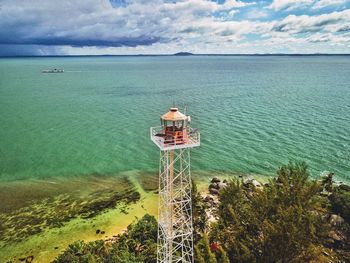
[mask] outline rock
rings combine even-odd
[[[35,256],[31,255],[26,258],[26,263],[31,263],[33,261],[34,257]]]
[[[331,193],[327,191],[323,190],[322,191],[320,194],[322,196],[327,197],[331,195]]]
[[[211,183],[208,188],[210,189],[211,188],[218,189],[219,188],[217,183]]]
[[[252,182],[253,185],[258,188],[262,187],[263,186],[259,183],[261,182],[256,181],[258,180],[253,179]]]
[[[251,188],[253,186],[252,181],[251,179],[247,179],[243,181],[243,186],[248,187],[246,188]]]
[[[333,177],[334,175],[334,173],[329,171],[323,171],[322,173],[321,171],[320,177],[324,177],[322,178],[327,177]]]
[[[350,191],[350,186],[345,184],[341,184],[340,186],[339,184],[339,189],[342,190],[346,191]]]
[[[213,201],[213,197],[212,197],[208,195],[202,200],[205,202],[212,202]]]
[[[244,181],[243,185],[247,187],[253,186],[257,188],[261,188],[262,186],[257,180],[253,179],[248,179]]]
[[[333,243],[333,248],[340,248],[344,246],[346,238],[346,236],[339,231],[330,231],[328,236],[332,239]]]
[[[218,177],[214,177],[211,181],[211,183],[218,183],[222,181],[218,178]]]
[[[340,241],[341,239],[339,235],[334,231],[332,231],[329,233],[329,237],[333,239],[333,240]]]
[[[344,224],[344,220],[341,216],[334,214],[333,213],[330,217],[329,221],[332,226],[340,226]]]
[[[218,184],[218,189],[223,189],[228,186],[227,185],[226,183],[225,183],[218,183],[217,186]]]
[[[246,186],[248,186],[252,184],[251,181],[251,179],[247,179],[243,181],[243,185]]]
[[[219,205],[219,201],[215,201],[215,199],[212,204],[215,206]]]
[[[214,195],[218,195],[219,194],[219,190],[214,188],[210,188],[209,191],[210,193]]]
[[[101,232],[100,229],[97,229],[96,232],[96,234],[99,234]]]

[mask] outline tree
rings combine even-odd
[[[196,185],[192,180],[192,210],[193,218],[194,238],[194,242],[198,242],[202,235],[205,231],[207,227],[207,221],[208,221],[205,209],[205,205],[200,194],[197,189]]]
[[[344,188],[344,190],[339,187],[337,187],[330,196],[330,198],[332,209],[333,212],[340,215],[341,216],[350,224],[350,191],[346,191]]]
[[[209,243],[208,237],[205,233],[203,236],[197,244],[196,247],[195,251],[196,253],[195,262],[197,263],[201,263],[203,260],[204,258],[204,262],[209,263],[217,263],[217,261],[214,253],[211,251]]]
[[[136,263],[155,263],[157,260],[157,220],[152,216],[147,214],[135,223],[128,226],[127,232],[119,236],[117,240],[111,243],[100,240],[86,243],[82,241],[77,241],[72,244],[61,254],[54,260],[54,263],[66,263],[70,262],[85,263],[89,263],[102,262],[106,263],[113,262]]]
[[[230,263],[228,256],[225,250],[221,247],[219,247],[219,249],[217,253],[216,252],[217,263]]]
[[[321,183],[324,189],[329,192],[332,192],[333,188],[334,179],[333,181],[333,179],[334,173],[330,172],[332,173],[327,173],[327,175],[326,175],[321,179]]]
[[[328,227],[322,216],[327,211],[328,199],[320,197],[320,185],[315,181],[308,181],[309,175],[306,164],[302,162],[291,162],[281,167],[277,172],[277,179],[270,180],[269,187],[265,187],[261,190],[257,190],[254,186],[245,184],[241,181],[237,180],[232,181],[222,192],[220,196],[220,206],[218,210],[219,221],[214,227],[210,235],[212,239],[219,242],[227,253],[231,262],[307,262],[321,257],[323,245],[328,233]]]

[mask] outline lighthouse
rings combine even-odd
[[[161,116],[161,126],[150,128],[151,140],[160,148],[159,175],[159,195],[158,220],[157,263],[167,263],[180,262],[192,263],[194,259],[193,238],[192,205],[191,187],[192,188],[190,165],[190,150],[191,148],[200,146],[200,134],[197,129],[192,128],[190,124],[191,118],[178,110],[178,108],[173,107],[165,114]]]

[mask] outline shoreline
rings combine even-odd
[[[12,213],[12,216],[18,216],[19,222],[23,221],[23,213],[16,213],[27,206],[38,207],[45,200],[44,205],[40,211],[44,210],[44,216],[48,216],[45,209],[49,206],[48,212],[56,208],[63,213],[67,208],[58,205],[63,196],[70,196],[70,204],[89,202],[97,195],[105,194],[109,198],[114,189],[118,192],[129,188],[140,194],[139,199],[133,203],[117,202],[114,207],[103,207],[90,217],[83,218],[79,213],[66,221],[60,222],[57,227],[44,226],[41,231],[16,242],[6,242],[0,239],[0,259],[5,262],[33,255],[36,262],[46,262],[51,261],[70,244],[77,240],[89,241],[112,238],[116,235],[122,233],[129,224],[147,213],[157,217],[158,201],[158,173],[150,172],[131,171],[117,175],[98,175],[60,178],[34,179],[9,182],[0,184],[0,196],[3,201],[0,206],[0,217]],[[239,178],[243,180],[254,179],[263,184],[269,181],[273,176],[253,174],[194,171],[192,177],[197,186],[198,192],[208,194],[208,185],[214,176],[222,180],[226,179]]]
[[[124,231],[128,225],[140,217],[147,213],[157,215],[157,200],[158,196],[152,191],[147,192],[143,191],[137,180],[128,180],[128,184],[123,183],[124,177],[120,177],[102,176],[101,178],[95,177],[76,178],[68,183],[61,179],[53,180],[54,179],[36,181],[20,182],[13,183],[13,187],[0,185],[0,194],[4,195],[4,190],[17,188],[19,195],[19,200],[13,200],[17,207],[10,211],[8,210],[9,204],[1,203],[1,209],[7,208],[7,212],[0,213],[3,223],[7,220],[13,220],[13,226],[27,221],[25,228],[33,228],[33,225],[42,228],[39,232],[27,235],[21,240],[5,241],[6,233],[13,233],[6,231],[0,224],[0,232],[4,230],[0,243],[0,262],[6,262],[10,260],[16,261],[20,258],[25,258],[29,256],[34,256],[35,262],[46,262],[51,261],[71,243],[77,240],[91,241],[100,239],[111,238],[115,235]],[[57,219],[57,214],[50,215],[55,208],[63,214],[73,205],[79,208],[79,204],[90,210],[90,206],[86,206],[93,199],[92,205],[100,206],[96,208],[102,210],[90,215],[78,214],[70,218],[66,221],[58,221],[56,226],[47,225],[47,219]],[[140,198],[135,202],[127,202],[122,200],[113,207],[102,207],[103,201],[109,205],[109,197],[113,197],[113,193],[111,189],[115,188],[120,192],[129,187],[133,189],[140,194]],[[20,208],[17,203],[24,198],[29,198],[30,194],[34,197],[33,201],[26,204],[30,209],[36,209],[40,207],[39,211],[34,210],[35,214],[29,215],[27,210],[23,211],[25,204]],[[59,201],[62,200],[62,196],[70,196],[69,203],[63,207]],[[42,188],[48,187],[44,193],[38,194],[35,190]],[[40,215],[44,217],[45,221],[38,223],[36,217],[40,219]],[[16,196],[12,195],[5,202],[11,203],[11,199]],[[27,195],[22,194],[24,189],[28,190]],[[106,195],[105,199],[98,198],[101,195]],[[48,192],[55,189],[50,197]]]
[[[15,217],[12,222],[16,225],[22,222],[24,228],[33,228],[31,218],[27,219],[28,211],[22,209],[32,208],[34,213],[38,213],[35,217],[45,216],[46,218],[57,219],[58,214],[49,215],[53,209],[63,209],[61,215],[67,209],[59,205],[68,195],[70,204],[80,202],[85,198],[91,201],[89,195],[96,193],[108,192],[121,186],[132,188],[140,194],[140,198],[138,202],[126,204],[122,202],[117,204],[114,208],[107,208],[88,219],[77,215],[59,222],[54,226],[39,224],[34,220],[33,224],[42,229],[37,232],[30,233],[21,240],[9,241],[0,240],[0,257],[1,261],[14,260],[33,255],[36,262],[47,262],[52,260],[70,244],[77,240],[89,241],[112,238],[116,235],[123,232],[129,224],[146,214],[157,216],[158,208],[158,176],[157,172],[130,171],[116,175],[100,175],[61,177],[41,179],[16,180],[16,181],[0,183],[0,196],[3,201],[0,206],[0,216],[5,223],[9,218]],[[199,191],[206,191],[208,182],[213,175],[224,178],[243,176],[237,173],[233,174],[225,173],[202,172],[194,171],[192,175]],[[17,232],[12,230],[11,239]],[[122,182],[126,178],[128,183]],[[259,176],[267,179],[267,176]],[[99,230],[99,234],[95,233]]]

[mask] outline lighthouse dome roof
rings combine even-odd
[[[175,107],[172,108],[170,108],[169,112],[161,116],[162,121],[163,120],[170,121],[175,121],[186,120],[187,118],[187,116],[177,110],[179,109]]]

